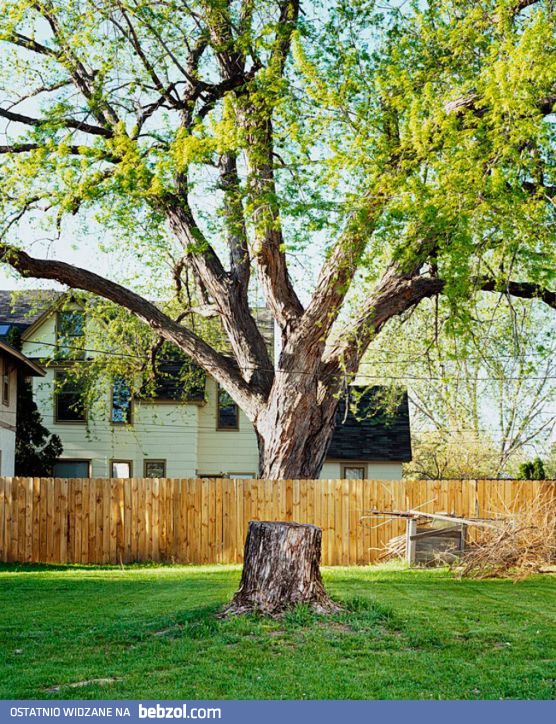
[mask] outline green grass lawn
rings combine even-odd
[[[346,604],[346,612],[329,618],[317,617],[300,608],[278,621],[245,616],[222,621],[214,616],[238,585],[239,567],[129,567],[125,569],[85,567],[13,567],[0,566],[0,698],[182,698],[186,699],[255,698],[319,699],[378,698],[553,698],[556,692],[556,581],[553,576],[538,577],[516,584],[505,581],[457,581],[445,570],[421,571],[390,567],[324,569],[325,584],[333,596]]]

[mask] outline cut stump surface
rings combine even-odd
[[[318,613],[334,613],[342,609],[330,599],[324,588],[320,572],[320,563],[322,532],[320,528],[313,525],[283,522],[250,521],[244,552],[244,562],[240,586],[229,606],[224,610],[224,615],[256,612],[271,615],[277,615],[299,604],[306,604]]]

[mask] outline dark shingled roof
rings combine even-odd
[[[14,326],[23,331],[34,323],[63,293],[53,290],[42,290],[37,289],[21,291],[0,290],[0,324]]]
[[[379,400],[381,387],[355,387],[359,396],[356,413],[349,409],[345,417],[346,401],[342,400],[339,405],[336,418],[336,426],[327,455],[328,459],[409,462],[412,456],[411,447],[409,411],[407,392],[403,393],[401,400],[393,414],[387,415]]]

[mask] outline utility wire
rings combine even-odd
[[[360,379],[379,380],[413,380],[434,381],[457,380],[492,381],[519,381],[525,379],[541,381],[540,380],[556,379],[556,375],[543,375],[539,376],[525,375],[514,377],[501,377],[491,376],[481,377],[458,375],[423,376],[405,375],[371,375],[363,373],[356,373],[350,376],[354,380]],[[74,352],[88,352],[111,356],[145,360],[143,355],[138,355],[86,348],[76,348]],[[246,366],[237,365],[238,370],[247,371],[277,372],[286,370],[279,368],[267,368],[260,366]],[[55,347],[60,345],[34,340],[26,340],[26,342],[34,344]],[[288,374],[310,375],[312,373],[301,370],[287,370]],[[180,360],[172,359],[161,359],[160,363],[171,363],[178,364]],[[406,359],[406,362],[421,362],[420,358]],[[52,361],[66,361],[77,362],[86,360],[66,359]],[[219,369],[219,365],[204,365],[210,369]],[[446,364],[454,360],[435,362],[439,364]],[[381,363],[397,364],[398,360]]]
[[[392,354],[385,353],[381,353],[379,358],[366,357],[362,362],[363,365],[375,363],[384,364],[393,364],[419,362],[428,355],[424,353],[415,357],[398,357]],[[142,355],[83,347],[74,347],[73,352],[87,352],[113,356],[137,359],[144,359],[146,355]],[[432,360],[436,364],[449,364],[453,362],[458,362],[463,360],[482,361],[484,358],[476,356],[468,356],[455,359]],[[521,359],[527,357],[532,357],[541,358],[540,354],[532,352],[528,352],[516,355],[496,355],[497,359]],[[25,343],[57,348],[61,347],[59,343],[46,342],[41,340],[24,340]],[[157,358],[159,362],[176,363],[180,361],[173,358]],[[265,369],[257,367],[241,367],[241,369]],[[391,360],[383,360],[384,356],[395,357]]]

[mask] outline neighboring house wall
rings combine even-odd
[[[132,476],[143,477],[145,460],[165,460],[167,477],[194,477],[196,473],[197,447],[198,405],[174,403],[133,404],[133,425],[112,424],[110,420],[111,400],[109,389],[99,399],[87,422],[60,423],[55,420],[54,369],[49,369],[44,379],[34,381],[35,398],[45,425],[51,432],[60,436],[64,447],[63,460],[90,460],[90,474],[94,477],[106,477],[110,475],[110,464],[112,460],[131,462]]]
[[[0,352],[0,475],[9,476],[13,476],[14,472],[15,454],[16,420],[17,382],[17,370],[12,360],[4,352]],[[5,369],[8,376],[8,395],[6,400],[3,391],[3,377]]]
[[[161,401],[133,403],[132,425],[112,424],[111,419],[111,389],[101,391],[94,409],[89,413],[87,422],[58,422],[55,417],[55,370],[51,367],[44,378],[34,380],[34,394],[45,425],[52,433],[60,436],[64,448],[62,461],[87,461],[87,467],[80,465],[93,477],[110,477],[112,461],[130,462],[130,475],[141,478],[145,473],[145,461],[164,461],[164,469],[166,477],[227,476],[256,476],[258,468],[258,448],[254,428],[240,409],[238,429],[219,430],[217,423],[217,406],[218,384],[207,375],[205,395],[207,399],[202,403]],[[28,329],[24,339],[23,351],[28,357],[44,359],[52,356],[56,345],[57,317],[54,309]],[[371,479],[402,479],[402,467],[400,462],[329,460],[323,467],[321,478],[336,479],[344,477],[345,466],[359,467],[358,474],[364,469],[364,477]]]
[[[199,435],[198,462],[197,471],[199,475],[220,475],[249,474],[256,476],[258,468],[258,449],[256,437],[253,427],[243,412],[239,410],[239,425],[237,430],[217,430],[217,383],[211,378],[207,378],[206,394],[207,398],[206,404],[199,409]]]

